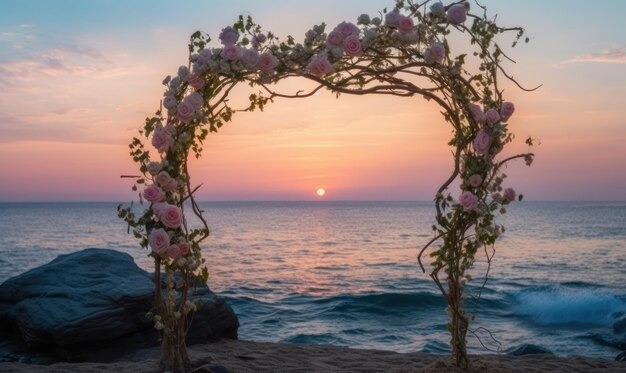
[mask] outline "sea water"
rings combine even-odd
[[[240,318],[240,339],[274,342],[328,344],[409,352],[449,353],[446,303],[427,274],[420,270],[416,257],[421,247],[433,237],[434,205],[428,202],[214,202],[201,204],[212,233],[202,248],[210,270],[209,286],[217,293],[225,297]],[[523,202],[513,204],[501,218],[507,229],[503,237],[496,245],[488,280],[481,291],[487,264],[484,252],[480,251],[467,290],[467,308],[473,319],[468,343],[472,354],[510,348],[526,343],[540,345],[560,355],[579,355],[613,359],[626,344],[626,331],[614,331],[613,324],[626,318],[626,202]],[[0,203],[0,282],[50,261],[57,256],[90,247],[112,248],[131,254],[141,268],[152,270],[152,262],[116,215],[116,203]]]

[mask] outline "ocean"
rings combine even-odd
[[[416,258],[419,250],[432,236],[434,205],[429,202],[317,202],[219,202],[201,203],[212,232],[203,249],[210,271],[209,287],[228,301],[240,318],[240,338],[246,340],[322,344],[412,352],[449,353],[446,303],[428,276],[420,271]],[[467,309],[474,318],[472,325],[476,334],[467,336],[470,353],[487,353],[491,350],[513,348],[525,343],[542,346],[559,355],[576,355],[612,359],[626,346],[626,331],[614,331],[613,324],[626,318],[626,202],[521,202],[510,206],[502,221],[508,229],[498,244],[486,286],[478,298],[486,266],[484,255],[479,255],[468,288]],[[116,215],[116,203],[0,203],[0,282],[50,261],[57,256],[90,247],[111,248],[131,254],[143,269],[152,270],[152,263]]]

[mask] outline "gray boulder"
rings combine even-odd
[[[158,344],[158,336],[151,322],[144,317],[153,305],[153,282],[151,274],[137,267],[130,255],[107,249],[86,249],[82,251],[60,256],[51,262],[8,280],[0,286],[0,331],[6,341],[8,335],[22,341],[29,352],[38,360],[43,356],[70,361],[108,361],[127,353]],[[193,317],[188,336],[188,343],[204,343],[225,338],[236,339],[239,322],[231,308],[204,285],[193,292],[192,299],[201,299],[203,305]],[[4,356],[14,356],[15,352],[8,353],[4,351]],[[20,360],[25,359],[22,353]]]

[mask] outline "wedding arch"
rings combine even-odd
[[[163,81],[165,93],[158,111],[150,117],[130,144],[130,153],[143,175],[135,178],[132,190],[139,191],[139,201],[150,205],[140,213],[131,206],[118,206],[118,213],[155,260],[155,307],[152,316],[156,327],[161,333],[162,355],[161,366],[164,371],[185,372],[190,368],[185,342],[189,318],[196,308],[187,295],[196,278],[208,281],[208,271],[201,253],[201,242],[209,236],[209,229],[194,196],[198,186],[193,185],[187,162],[190,156],[200,157],[207,136],[232,120],[236,112],[261,110],[276,98],[307,98],[323,88],[338,94],[369,95],[418,96],[437,104],[445,121],[452,126],[451,146],[453,155],[453,169],[434,195],[436,223],[432,239],[423,246],[417,257],[420,268],[426,273],[423,258],[427,249],[431,248],[429,274],[448,304],[449,326],[453,362],[464,370],[470,367],[465,344],[470,322],[464,306],[464,287],[469,278],[466,272],[473,264],[477,253],[482,250],[491,264],[493,245],[504,230],[497,218],[506,211],[504,206],[523,197],[506,184],[502,168],[511,160],[522,159],[530,166],[534,155],[530,153],[502,156],[504,148],[515,139],[508,125],[515,109],[513,103],[504,100],[500,80],[506,79],[526,91],[503,67],[503,61],[511,61],[499,43],[502,34],[512,34],[512,48],[525,36],[522,27],[499,27],[478,2],[457,1],[447,5],[431,1],[397,0],[395,8],[383,10],[378,16],[360,15],[355,22],[344,21],[332,28],[322,23],[307,31],[302,42],[290,36],[283,40],[265,31],[248,17],[222,29],[219,35],[220,46],[212,46],[209,35],[196,31],[190,38],[188,63]],[[280,92],[275,84],[290,77],[302,77],[316,83],[313,89],[292,93]],[[254,89],[244,107],[232,107],[229,100],[230,92],[243,82]],[[449,38],[452,33],[463,41],[470,53],[454,54]],[[185,218],[185,209],[189,209],[201,222],[201,227],[191,227]],[[154,148],[154,156],[144,143],[147,139]],[[452,190],[453,183],[459,183],[459,193]],[[525,142],[531,147],[534,141],[529,137]]]

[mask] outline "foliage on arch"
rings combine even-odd
[[[483,249],[490,264],[494,244],[505,228],[498,223],[498,216],[506,211],[504,206],[523,197],[506,185],[502,168],[511,160],[522,159],[530,166],[534,154],[503,155],[505,147],[515,139],[508,125],[515,109],[513,104],[504,100],[500,80],[506,79],[520,86],[503,68],[503,62],[510,60],[501,45],[502,34],[512,34],[512,48],[525,36],[522,28],[501,28],[478,2],[472,5],[463,0],[446,5],[428,0],[420,3],[410,0],[397,0],[395,7],[385,10],[377,16],[360,15],[356,23],[342,22],[332,29],[323,23],[310,28],[300,42],[290,35],[284,39],[265,31],[250,18],[240,17],[234,25],[225,27],[219,35],[220,46],[212,46],[210,36],[195,32],[189,41],[189,64],[180,67],[176,75],[164,79],[165,92],[160,109],[145,124],[130,144],[130,153],[142,174],[134,179],[133,191],[140,188],[139,203],[148,205],[140,213],[130,206],[118,206],[118,213],[155,260],[155,326],[162,334],[162,369],[183,372],[189,368],[185,339],[189,317],[198,306],[189,301],[189,291],[197,275],[207,282],[208,271],[201,253],[201,244],[210,234],[194,195],[199,186],[193,185],[187,164],[190,156],[200,157],[208,135],[234,119],[235,112],[261,110],[277,98],[306,98],[323,88],[338,94],[417,96],[436,103],[452,129],[450,141],[454,165],[449,177],[434,194],[437,224],[433,226],[433,237],[418,254],[419,266],[426,272],[421,258],[431,245],[429,274],[447,301],[453,360],[457,366],[467,369],[466,335],[470,329],[464,306],[464,285],[469,279],[466,272],[473,264],[478,251]],[[278,92],[275,84],[289,77],[303,77],[315,83],[314,89],[292,93]],[[244,107],[232,107],[228,98],[232,88],[242,83],[251,86],[253,91]],[[470,53],[456,54],[451,48],[450,35],[460,38],[471,49]],[[201,227],[191,227],[185,216],[187,207],[200,220]],[[460,187],[460,196],[450,188],[457,181]],[[150,141],[156,152],[146,148],[145,140]],[[530,137],[525,143],[532,146]]]

